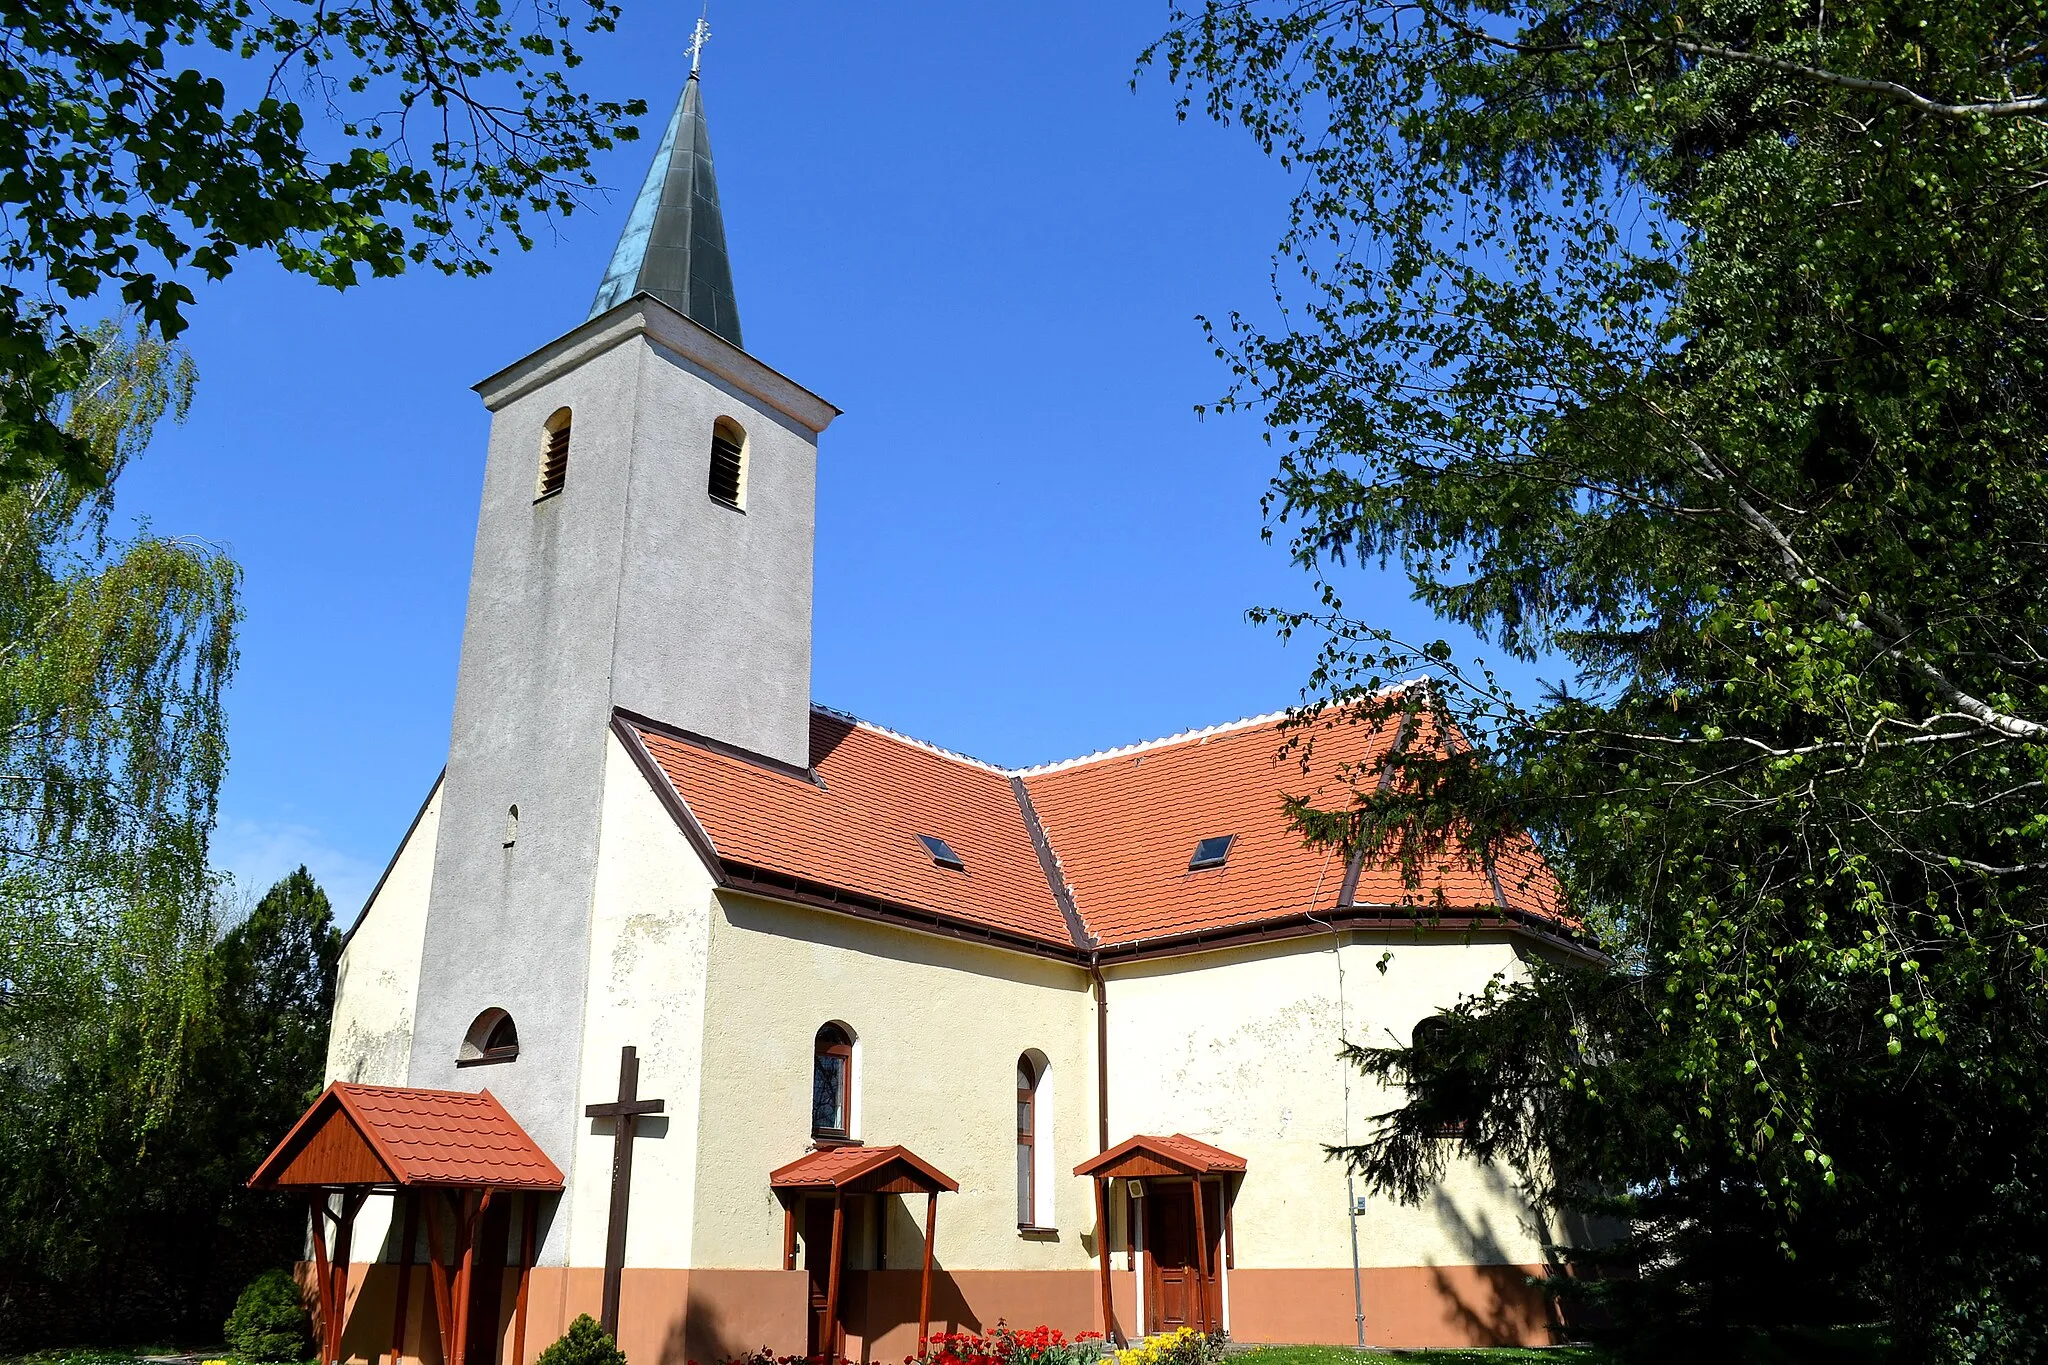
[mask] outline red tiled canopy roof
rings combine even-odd
[[[1283,813],[1286,796],[1341,810],[1384,769],[1397,732],[1396,723],[1338,711],[1314,727],[1287,731],[1275,715],[1014,774],[818,708],[813,714],[810,775],[628,717],[619,723],[643,747],[703,832],[723,869],[744,883],[783,879],[823,895],[860,897],[1065,952],[1122,948],[1186,936],[1231,932],[1351,907],[1380,907],[1391,913],[1477,912],[1569,932],[1577,926],[1562,913],[1555,878],[1526,837],[1487,866],[1467,848],[1448,848],[1410,887],[1398,866],[1365,864],[1351,886],[1342,855],[1306,844]],[[1187,865],[1200,839],[1234,836],[1225,865],[1191,872]],[[941,837],[960,855],[965,871],[938,867],[916,837]],[[1067,906],[1053,893],[1049,871],[1063,883]]]
[[[382,1185],[561,1190],[562,1173],[488,1090],[478,1093],[335,1082],[328,1087],[261,1164],[248,1183],[257,1188],[351,1185]]]
[[[958,1183],[901,1145],[878,1147],[849,1145],[817,1149],[771,1172],[769,1185],[776,1190],[824,1190],[865,1193],[956,1192]]]
[[[1073,1168],[1076,1175],[1136,1175],[1161,1173],[1148,1168],[1161,1165],[1178,1174],[1203,1175],[1246,1172],[1248,1164],[1244,1158],[1183,1134],[1167,1136],[1137,1135]]]

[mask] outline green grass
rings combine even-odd
[[[1251,1348],[1232,1357],[1233,1365],[1373,1365],[1378,1362],[1399,1362],[1403,1365],[1536,1365],[1603,1365],[1611,1358],[1594,1348],[1578,1346],[1524,1348],[1516,1347],[1473,1349],[1422,1349],[1398,1351],[1364,1350],[1326,1346],[1276,1346]]]
[[[0,1358],[0,1365],[139,1365],[143,1357],[176,1354],[175,1348],[151,1346],[134,1348],[78,1347],[49,1349],[21,1356]]]

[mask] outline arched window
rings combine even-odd
[[[839,1023],[826,1023],[815,1036],[812,1087],[812,1127],[814,1139],[845,1140],[852,1136],[853,1040],[849,1030]]]
[[[518,838],[520,814],[518,804],[509,805],[503,841],[503,846],[509,848],[514,846]]]
[[[1018,1225],[1022,1229],[1034,1231],[1051,1228],[1054,1224],[1053,1195],[1056,1177],[1053,1148],[1053,1100],[1051,1067],[1044,1053],[1032,1048],[1019,1056],[1016,1075],[1017,1150],[1016,1165]]]
[[[1479,1097],[1472,1091],[1470,1079],[1456,1066],[1455,1037],[1451,1021],[1443,1015],[1433,1015],[1417,1022],[1411,1031],[1410,1051],[1415,1056],[1415,1069],[1433,1077],[1426,1096],[1434,1120],[1433,1135],[1442,1138],[1464,1138],[1471,1135],[1480,1106]]]
[[[512,1016],[505,1010],[493,1007],[480,1013],[470,1027],[458,1052],[457,1065],[463,1066],[510,1062],[519,1055],[518,1035]]]
[[[536,501],[559,494],[565,488],[571,441],[571,410],[565,407],[552,414],[544,424]]]
[[[1019,1057],[1017,1068],[1017,1144],[1016,1163],[1018,1223],[1022,1227],[1036,1226],[1036,1144],[1038,1124],[1037,1103],[1037,1076],[1029,1056]]]
[[[720,417],[713,425],[708,482],[708,491],[711,499],[739,510],[744,510],[747,460],[747,437],[743,428],[729,418]]]

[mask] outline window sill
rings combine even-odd
[[[1036,1240],[1053,1240],[1058,1238],[1059,1234],[1058,1227],[1023,1224],[1019,1224],[1017,1230],[1021,1238]]]
[[[456,1058],[455,1065],[460,1068],[509,1063],[516,1060],[519,1054],[517,1047],[492,1050],[472,1058]]]
[[[534,506],[561,496],[565,492],[566,488],[559,488],[551,491],[542,493],[533,499]]]
[[[708,499],[716,505],[745,516],[746,509],[739,503],[710,494]]]
[[[863,1145],[861,1140],[848,1137],[814,1133],[811,1140],[812,1148],[820,1150],[833,1148],[856,1147]]]

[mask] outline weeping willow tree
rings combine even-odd
[[[115,1130],[139,1144],[172,1103],[188,1033],[205,1006],[204,954],[212,939],[216,887],[206,854],[226,755],[221,693],[234,669],[239,570],[217,549],[146,533],[120,538],[111,529],[115,481],[164,418],[183,419],[193,391],[195,368],[183,351],[109,323],[96,329],[63,400],[49,416],[90,456],[92,469],[82,478],[53,463],[35,477],[0,490],[0,1148],[11,1171],[0,1201],[28,1196],[22,1180],[36,1145],[72,1143],[91,1148]],[[112,1052],[129,1059],[111,1092],[90,1061]]]
[[[1511,1163],[1552,1206],[1605,1209],[1627,1235],[1563,1255],[1627,1268],[1606,1295],[1648,1356],[1726,1355],[1740,1330],[1858,1315],[1888,1317],[1909,1358],[2041,1359],[2048,1343],[2048,606],[2048,14],[2030,0],[1214,0],[1180,9],[1154,53],[1197,109],[1241,126],[1301,177],[1270,308],[1219,323],[1217,346],[1281,452],[1268,525],[1320,587],[1323,611],[1269,618],[1326,643],[1311,690],[1366,714],[1423,699],[1477,741],[1469,750],[1411,752],[1349,807],[1298,813],[1310,836],[1401,861],[1458,831],[1534,830],[1614,971],[1535,969],[1448,1013],[1423,1048],[1360,1048],[1353,1059],[1404,1098],[1346,1158],[1379,1190],[1413,1200],[1464,1154]],[[1361,600],[1358,561],[1395,565],[1438,615],[1558,680],[1547,694],[1514,696],[1440,643],[1392,639]],[[1420,674],[1434,686],[1382,694],[1382,683]]]

